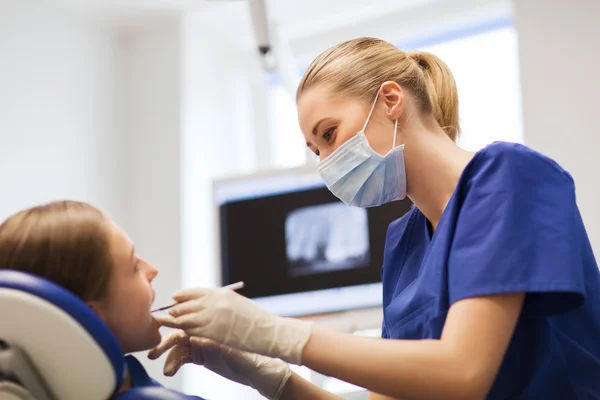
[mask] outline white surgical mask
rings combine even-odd
[[[365,208],[379,206],[383,204],[406,198],[405,165],[403,155],[404,144],[396,147],[397,120],[395,121],[392,145],[392,149],[384,156],[379,155],[370,146],[364,132],[372,114],[378,99],[378,92],[363,128],[352,138],[347,141],[326,158],[318,164],[317,168],[326,185],[332,193],[346,204]]]

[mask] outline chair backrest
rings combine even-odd
[[[19,385],[25,386],[31,393],[46,390],[50,392],[50,399],[71,400],[106,400],[121,386],[125,369],[122,348],[106,326],[84,302],[72,293],[48,280],[18,271],[0,269],[0,341],[5,342],[0,347],[0,398],[5,398],[1,389],[4,383],[6,397],[14,395],[18,399],[15,387]],[[38,394],[35,398],[39,400],[43,395]]]

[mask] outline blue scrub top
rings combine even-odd
[[[134,356],[129,355],[125,357],[125,361],[130,375],[132,388],[147,387],[163,387],[161,384],[149,376],[145,369],[142,365]],[[192,396],[180,394],[182,399],[195,400],[204,400],[201,398],[196,396]]]
[[[526,292],[524,306],[506,355],[488,399],[600,399],[600,274],[576,203],[574,182],[570,175],[552,160],[522,145],[496,142],[478,152],[465,169],[432,237],[425,216],[415,207],[403,217],[391,223],[388,230],[382,271],[384,316],[383,337],[397,339],[440,339],[449,307],[461,299],[502,293]]]

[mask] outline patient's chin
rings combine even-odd
[[[161,335],[159,329],[159,324],[154,322],[148,326],[142,331],[135,332],[131,331],[127,332],[127,337],[120,338],[121,345],[123,348],[124,353],[130,353],[149,350],[157,346],[161,340]]]
[[[148,328],[145,337],[145,342],[147,346],[147,348],[142,350],[145,350],[150,349],[158,345],[161,341],[161,335],[159,330],[160,326],[157,322],[153,320],[153,324]]]
[[[156,323],[156,325],[153,329],[153,344],[149,347],[152,348],[156,346],[161,343],[162,338],[159,330],[160,326],[160,324]]]
[[[157,331],[156,333],[152,333],[152,335],[144,338],[138,338],[138,340],[133,341],[128,344],[130,345],[122,345],[124,353],[131,353],[150,350],[160,344],[161,338],[160,333]]]

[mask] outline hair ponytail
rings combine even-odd
[[[413,51],[406,54],[423,70],[431,110],[437,121],[440,126],[453,141],[456,141],[460,128],[459,124],[458,95],[455,81],[449,68],[440,58],[433,54],[422,51]]]

